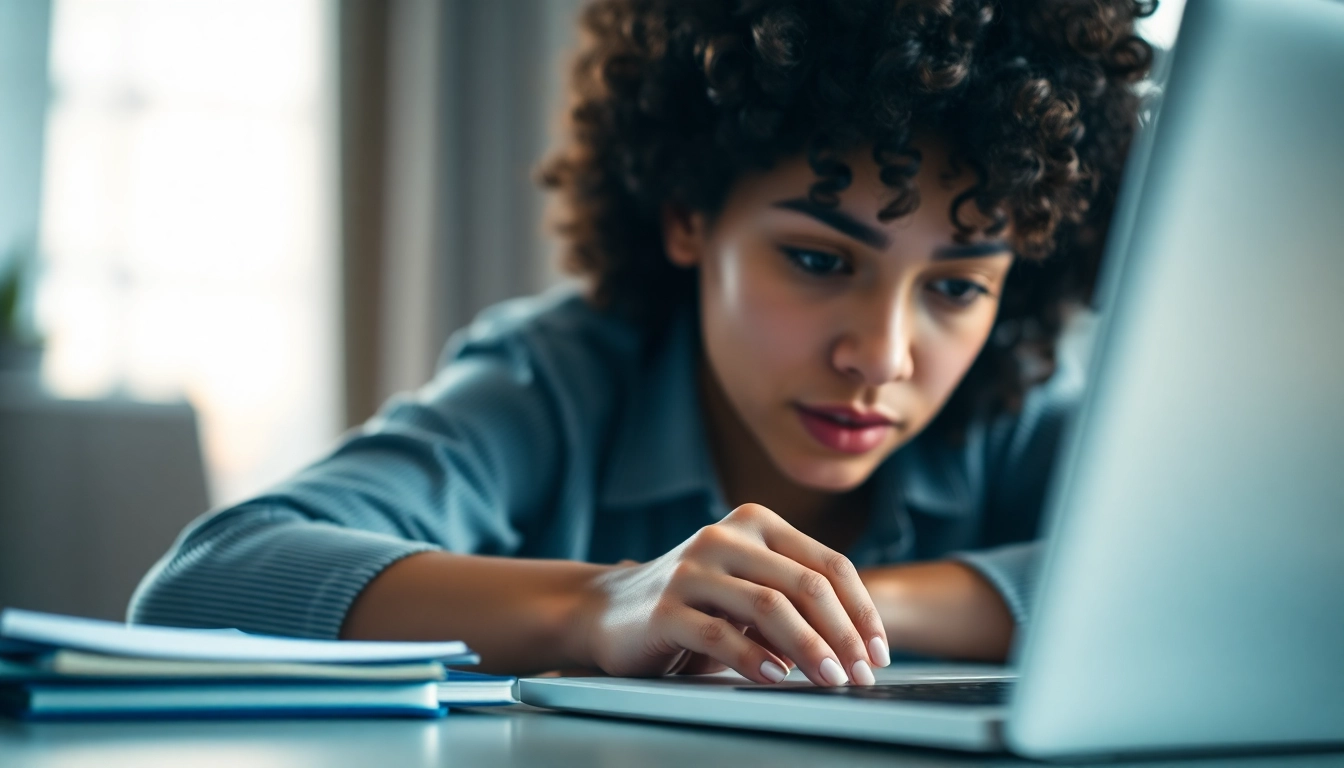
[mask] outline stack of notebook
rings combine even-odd
[[[513,703],[513,679],[449,670],[446,665],[475,664],[479,658],[460,642],[366,642],[309,640],[247,634],[236,630],[201,630],[140,626],[8,609],[0,612],[0,713],[27,719],[69,719],[155,717],[358,716],[439,717],[449,705],[481,705]]]

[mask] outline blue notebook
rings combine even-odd
[[[437,682],[397,684],[330,682],[271,682],[258,684],[212,683],[151,684],[99,681],[49,681],[0,684],[0,713],[28,720],[249,718],[258,717],[440,717],[446,712],[438,700]]]
[[[445,706],[493,706],[517,703],[516,689],[517,677],[499,676],[449,669],[445,680],[438,684],[438,701]]]
[[[27,719],[307,717],[441,717],[447,705],[481,705],[514,703],[514,679],[445,670],[444,663],[476,663],[479,658],[460,642],[371,642],[327,641],[252,635],[233,630],[206,630],[140,626],[8,609],[0,612],[0,714]]]

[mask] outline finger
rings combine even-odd
[[[710,657],[697,654],[688,654],[687,663],[676,671],[676,675],[694,675],[707,674],[721,671],[727,668],[722,663]]]
[[[849,681],[841,658],[815,628],[806,621],[792,602],[782,591],[751,581],[724,574],[706,577],[686,586],[685,596],[688,603],[697,606],[712,605],[714,610],[726,612],[732,619],[750,622],[764,638],[794,662],[814,684],[825,686],[842,685]]]
[[[758,552],[725,565],[730,573],[746,581],[768,587],[782,593],[798,610],[805,621],[821,635],[837,655],[838,661],[851,681],[868,686],[875,681],[863,636],[852,620],[831,584],[823,575],[773,551]]]
[[[889,663],[885,632],[871,599],[848,559],[798,531],[777,515],[761,505],[743,505],[731,513],[729,529],[759,539],[770,551],[766,554],[738,544],[719,557],[720,567],[741,578],[776,589],[788,597],[837,653],[846,677],[861,684],[875,683],[872,667]]]
[[[687,653],[687,660],[673,673],[679,675],[695,675],[715,673],[726,669],[725,665],[710,657],[694,653]],[[746,632],[747,626],[730,621],[738,632]],[[722,619],[727,617],[717,613],[709,613]],[[761,644],[758,638],[750,638],[755,642]]]
[[[881,618],[872,599],[852,562],[842,554],[801,533],[781,518],[776,523],[763,525],[761,531],[765,545],[775,552],[825,577],[848,616],[851,623],[862,639],[863,657],[872,665],[883,667],[890,665],[889,643]]]
[[[748,638],[765,648],[783,661],[786,667],[791,670],[797,666],[795,662],[779,649],[776,647],[753,626],[746,628],[746,634]]]
[[[765,684],[779,682],[787,673],[782,661],[758,644],[749,639],[725,619],[714,617],[689,607],[684,607],[671,617],[669,639],[679,647],[711,658],[734,670],[749,680]]]

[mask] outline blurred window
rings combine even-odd
[[[1138,33],[1159,49],[1171,50],[1177,37],[1177,32],[1183,12],[1186,0],[1159,0],[1156,10],[1150,17],[1141,20],[1136,24]]]
[[[55,394],[81,398],[124,396],[142,400],[189,399],[198,410],[215,501],[233,501],[292,471],[328,444],[339,428],[338,271],[334,233],[334,3],[313,0],[55,0],[53,9],[51,59],[52,100],[48,119],[40,251],[45,261],[37,314],[48,346],[42,375]]]

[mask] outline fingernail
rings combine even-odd
[[[869,648],[870,656],[874,663],[881,667],[889,666],[891,662],[889,650],[885,642],[879,637],[874,637],[869,643]]]
[[[777,683],[783,680],[787,674],[786,670],[779,665],[769,660],[765,660],[760,667],[761,674],[773,683]]]
[[[852,666],[853,673],[852,680],[857,684],[866,686],[876,684],[875,676],[867,662],[858,659]]]
[[[823,679],[830,684],[837,686],[846,684],[848,679],[839,663],[835,659],[829,658],[825,658],[820,666],[820,673]]]

